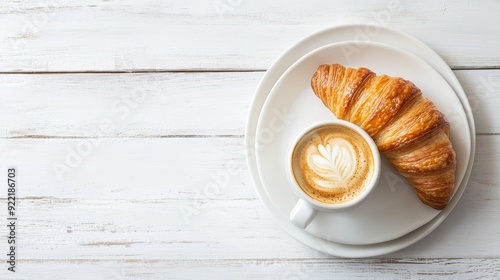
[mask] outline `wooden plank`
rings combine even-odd
[[[3,128],[0,133],[4,137],[48,136],[69,137],[120,137],[125,136],[140,137],[174,135],[224,135],[243,134],[249,104],[262,73],[163,73],[161,74],[117,74],[23,75],[0,75],[0,95],[3,101],[0,107],[0,124]]]
[[[474,117],[476,129],[476,133],[481,134],[498,134],[500,131],[500,117],[495,117],[498,115],[497,110],[500,105],[500,83],[497,81],[500,80],[500,70],[480,70],[478,71],[454,71],[462,86],[468,98]]]
[[[429,0],[422,2],[376,1],[366,1],[360,6],[342,1],[332,1],[326,2],[318,0],[292,4],[278,1],[243,1],[239,0],[191,1],[175,1],[159,2],[155,0],[135,1],[111,1],[89,0],[75,2],[66,0],[23,1],[7,0],[0,3],[0,72],[114,71],[205,70],[223,69],[254,70],[266,70],[274,59],[289,46],[303,37],[328,26],[357,22],[364,22],[393,27],[412,34],[431,46],[454,68],[498,67],[500,63],[500,40],[497,29],[500,23],[497,13],[500,7],[497,1],[480,1],[438,2]],[[353,33],[353,39],[360,37]]]
[[[449,279],[498,279],[500,275],[500,260],[496,259],[426,259],[369,259],[357,260],[335,259],[281,259],[277,260],[257,259],[248,260],[244,259],[228,260],[218,259],[198,261],[172,260],[115,260],[111,261],[99,260],[72,261],[62,260],[43,261],[31,260],[24,260],[20,262],[18,271],[15,279],[48,279],[61,278],[62,272],[71,272],[71,279],[107,279],[114,280],[137,279],[281,279],[366,279],[426,279],[430,278]],[[1,270],[0,276],[12,276]]]
[[[232,72],[230,73],[168,73],[146,74],[52,74],[0,75],[0,97],[3,101],[0,105],[0,138],[33,137],[153,137],[175,135],[243,135],[249,106],[258,83],[263,76],[262,72],[243,73]],[[473,109],[478,133],[500,133],[500,117],[496,112],[496,108],[500,107],[500,70],[461,70],[455,71],[467,94]]]
[[[71,168],[71,173],[63,173],[63,180],[59,182],[52,168],[55,161],[66,165],[65,158],[83,139],[51,139],[46,142],[39,139],[5,139],[0,141],[1,152],[0,171],[12,164],[18,166],[19,225],[18,230],[20,251],[24,259],[208,259],[315,258],[324,256],[294,240],[275,223],[256,195],[245,168],[244,155],[240,152],[243,144],[240,138],[156,138],[152,139],[107,139]],[[414,257],[429,258],[500,258],[500,226],[494,222],[500,214],[500,195],[498,167],[500,160],[500,136],[478,136],[478,148],[475,165],[468,189],[454,211],[438,229],[417,244],[389,256],[400,258]],[[5,204],[5,193],[0,193],[0,204]],[[6,212],[0,212],[0,220],[5,220]],[[6,234],[2,228],[0,234]]]
[[[18,197],[47,197],[89,199],[144,199],[148,200],[181,199],[186,200],[193,199],[197,194],[197,190],[203,194],[206,184],[220,180],[223,188],[214,199],[251,199],[256,197],[246,170],[243,139],[237,138],[145,138],[141,139],[102,139],[98,141],[91,139],[16,139],[0,140],[1,166],[14,165],[20,168],[20,174],[27,174],[19,179],[24,182],[18,193]],[[2,198],[7,194],[0,193]]]

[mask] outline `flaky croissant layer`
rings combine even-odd
[[[413,186],[420,200],[431,207],[440,210],[445,208],[453,193],[455,182],[456,161],[455,154],[449,138],[449,123],[446,118],[429,99],[423,97],[419,88],[409,81],[398,77],[392,77],[385,75],[377,75],[366,68],[347,68],[339,64],[320,65],[311,80],[311,85],[314,92],[333,113],[340,119],[349,121],[363,128],[374,140],[380,152],[386,156],[394,168],[400,172]]]

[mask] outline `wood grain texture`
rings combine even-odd
[[[5,137],[43,136],[74,137],[96,137],[100,131],[102,137],[136,137],[182,135],[241,135],[243,132],[249,104],[262,73],[164,73],[160,74],[58,74],[36,75],[0,75],[0,96],[5,99],[0,106],[5,118],[0,122],[9,123],[0,133]],[[101,129],[102,122],[110,122],[109,129]]]
[[[237,72],[228,73],[168,73],[146,74],[42,74],[0,75],[0,97],[3,101],[0,105],[0,138],[35,137],[164,137],[182,135],[198,135],[202,136],[221,135],[243,135],[249,106],[257,85],[263,76],[262,72],[243,73]],[[470,101],[476,123],[476,129],[479,134],[500,133],[500,116],[494,112],[500,105],[500,70],[457,70],[456,73]],[[451,121],[457,121],[452,114],[457,108],[451,108],[448,113]],[[103,129],[103,122],[109,123],[109,127]]]
[[[354,2],[317,0],[300,3],[289,3],[285,1],[246,1],[240,0],[186,1],[132,1],[111,1],[89,0],[75,2],[66,0],[22,1],[9,0],[0,3],[0,71],[5,72],[35,71],[40,72],[79,71],[128,71],[252,69],[264,70],[288,46],[310,33],[329,26],[350,23],[364,22],[393,27],[412,34],[432,47],[454,68],[498,67],[500,63],[500,40],[497,29],[500,23],[497,13],[500,7],[499,1],[460,1],[452,3],[445,1],[373,1]]]
[[[499,260],[493,259],[426,259],[373,259],[355,260],[333,259],[282,259],[278,260],[256,259],[245,259],[225,260],[217,259],[198,261],[172,260],[110,260],[106,261],[96,260],[55,260],[44,262],[33,260],[26,260],[21,271],[22,276],[14,278],[20,280],[37,279],[44,280],[64,277],[61,271],[72,270],[71,279],[107,279],[112,280],[145,279],[251,279],[303,280],[312,279],[446,279],[497,279],[500,275],[500,265]]]

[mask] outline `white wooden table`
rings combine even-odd
[[[187,1],[8,0],[0,2],[0,175],[2,183],[0,194],[0,279],[247,279],[376,278],[408,279],[444,276],[451,279],[500,279],[500,121],[498,110],[500,103],[500,3],[496,1],[424,1],[398,2],[400,11],[384,16],[390,1],[261,1],[239,0]],[[338,259],[316,252],[293,239],[276,224],[258,197],[246,169],[243,136],[248,108],[258,82],[274,59],[291,44],[314,31],[337,24],[379,21],[408,33],[423,41],[439,53],[454,70],[465,90],[473,108],[477,131],[477,150],[475,164],[466,192],[452,214],[430,235],[406,249],[381,257],[365,259]],[[17,166],[16,273],[8,272],[7,167]],[[207,192],[206,186],[213,181],[211,174],[227,170],[230,165],[234,170],[227,187]]]

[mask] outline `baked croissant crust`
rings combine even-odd
[[[419,199],[428,206],[438,210],[444,209],[448,203],[453,193],[455,182],[456,160],[455,153],[449,138],[449,123],[446,118],[429,99],[423,97],[420,89],[411,82],[401,78],[384,75],[377,75],[366,68],[347,68],[338,64],[320,65],[311,80],[311,85],[314,92],[333,113],[340,119],[349,121],[363,128],[374,140],[380,152],[386,156],[393,167],[401,173],[413,186]]]

